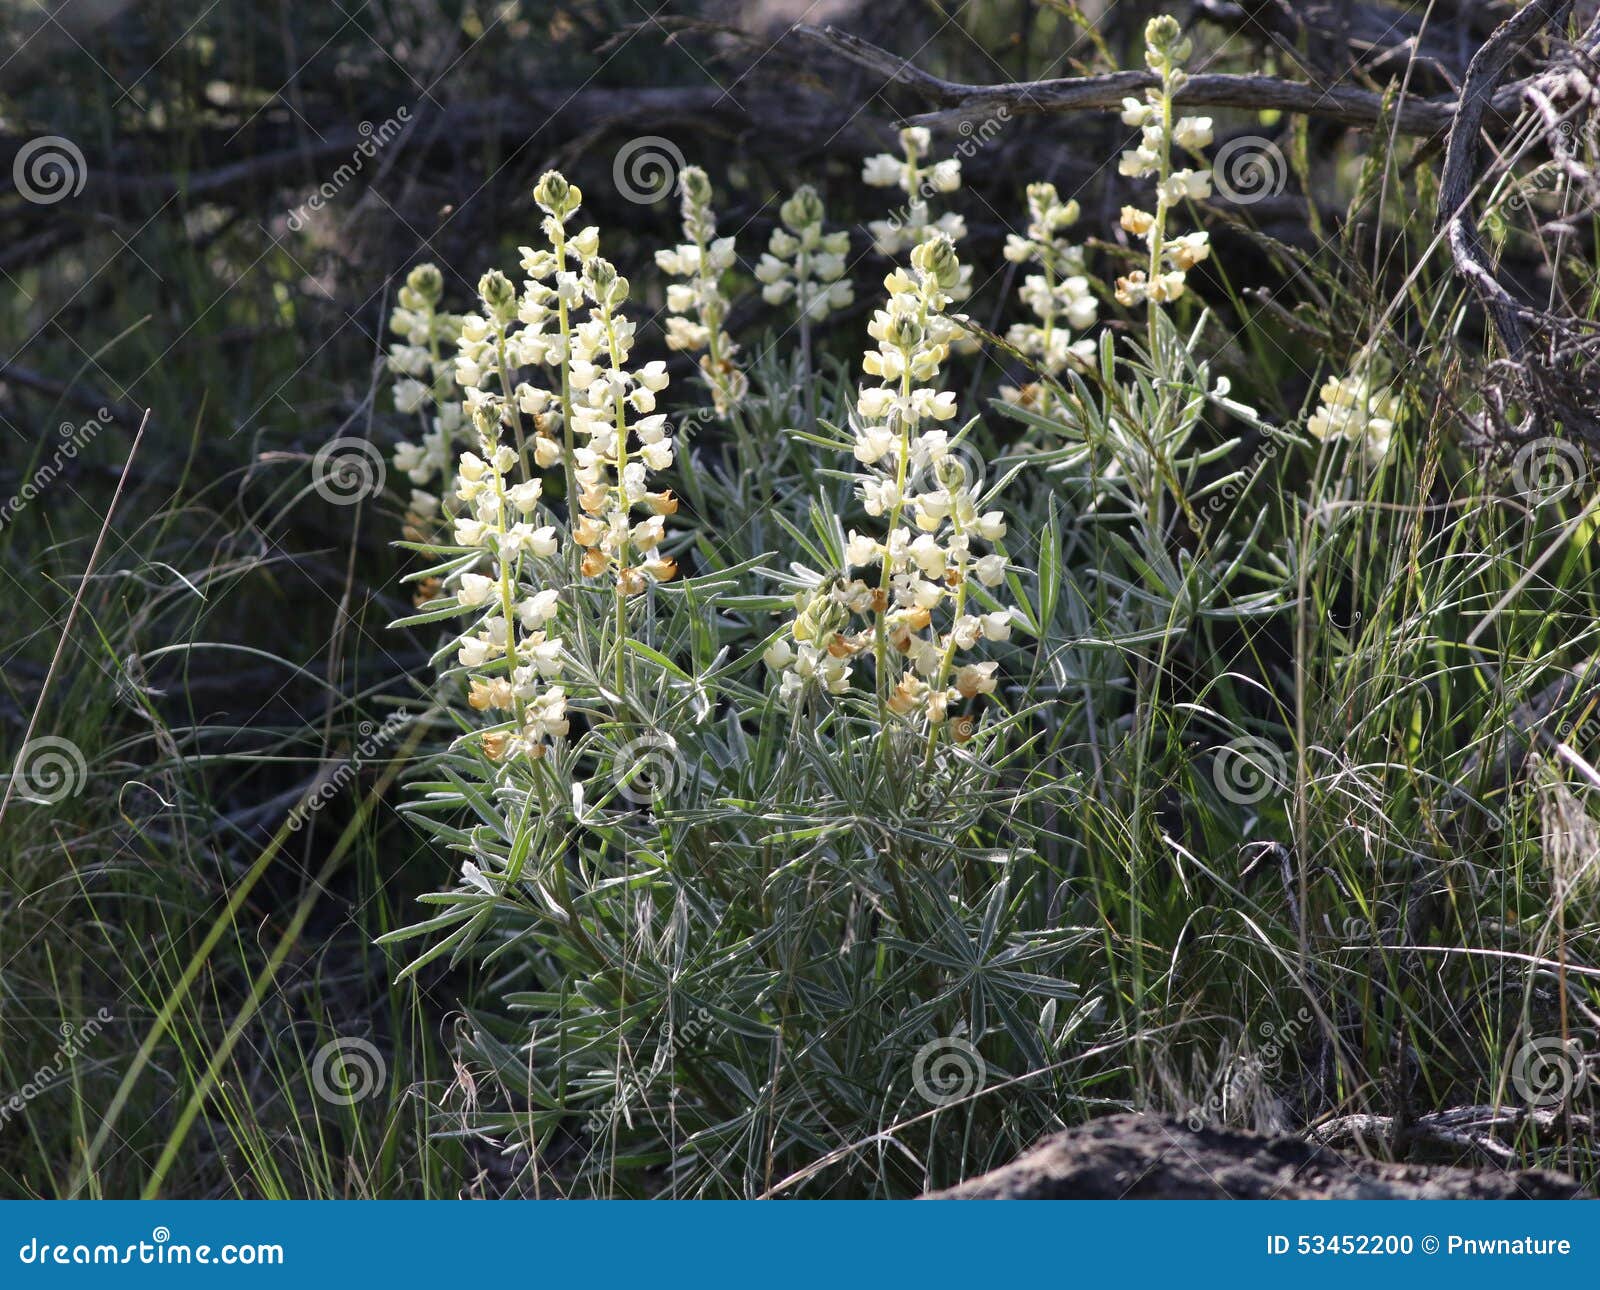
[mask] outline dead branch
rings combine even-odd
[[[1514,375],[1532,405],[1517,434],[1537,434],[1551,420],[1560,420],[1568,430],[1592,442],[1600,442],[1600,424],[1591,408],[1567,393],[1565,383],[1548,358],[1534,349],[1535,330],[1550,340],[1551,355],[1572,350],[1578,329],[1561,318],[1519,303],[1487,262],[1473,206],[1474,198],[1483,186],[1477,168],[1485,117],[1496,100],[1497,88],[1517,57],[1544,29],[1555,27],[1569,10],[1573,0],[1534,0],[1497,28],[1471,60],[1448,138],[1436,219],[1442,229],[1455,267],[1484,308],[1511,361]],[[1584,50],[1600,54],[1600,22],[1598,18],[1581,41]],[[1512,86],[1519,101],[1538,86]]]
[[[940,109],[909,118],[916,124],[947,124],[967,117],[995,115],[1002,108],[1011,115],[1044,115],[1119,108],[1122,100],[1158,83],[1153,72],[1135,71],[1017,83],[984,85],[954,82],[933,75],[906,60],[838,28],[800,25],[793,30],[913,91]],[[1390,125],[1404,134],[1431,136],[1445,133],[1455,119],[1456,101],[1402,97],[1388,101],[1378,92],[1340,84],[1327,89],[1311,84],[1268,76],[1201,73],[1191,76],[1176,98],[1184,105],[1286,111],[1327,118],[1356,126]],[[1483,112],[1515,107],[1521,89],[1512,86],[1484,106]]]

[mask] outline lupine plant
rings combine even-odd
[[[1058,679],[1079,670],[1060,632],[1086,602],[1061,596],[1062,511],[1029,505],[1022,560],[1005,546],[1015,522],[996,501],[1017,474],[978,415],[960,424],[949,371],[968,326],[956,309],[973,277],[956,252],[959,218],[927,219],[923,172],[946,193],[958,184],[957,163],[930,163],[927,132],[907,130],[904,159],[874,158],[867,177],[899,183],[916,209],[870,324],[859,387],[831,394],[814,422],[784,433],[781,358],[733,381],[723,280],[733,248],[715,237],[709,182],[691,167],[679,179],[686,242],[656,257],[672,277],[666,348],[698,353],[715,409],[758,445],[767,489],[755,492],[715,454],[677,461],[659,359],[638,363],[628,280],[599,253],[597,230],[569,231],[581,194],[554,172],[535,189],[550,250],[524,253],[522,289],[492,269],[480,282],[480,311],[462,318],[454,371],[478,442],[454,465],[459,482],[444,506],[456,539],[414,576],[441,591],[409,624],[470,616],[442,657],[445,685],[462,686],[461,737],[419,784],[412,814],[461,855],[461,885],[439,896],[418,966],[475,951],[503,971],[511,1015],[480,1020],[472,1044],[503,1100],[478,1126],[534,1153],[559,1152],[594,1191],[745,1194],[859,1183],[892,1194],[971,1168],[974,1133],[998,1160],[1054,1122],[1067,1044],[1104,1001],[1066,965],[1093,930],[1061,918],[1062,867],[1079,848],[1060,834],[1056,812],[1088,789],[1070,745],[1074,704]],[[1198,468],[1183,446],[1226,387],[1160,331],[1161,394],[1129,370],[1127,394],[1062,378],[1144,361],[1074,337],[1096,323],[1081,251],[1060,237],[1079,212],[1041,183],[1027,189],[1028,220],[1007,254],[1038,266],[1022,295],[1038,320],[1011,333],[1052,397],[1014,401],[1015,414],[1122,458],[1113,487],[1158,499],[1168,474]],[[757,276],[770,303],[795,303],[802,324],[849,302],[844,235],[824,233],[821,201],[805,187],[787,199]],[[681,471],[716,539],[669,530],[680,504],[663,480]],[[910,1155],[848,1145],[885,1119],[917,1125]],[[1026,1077],[1005,1104],[962,1096],[992,1080]],[[1082,458],[1072,448],[1038,453],[1034,469],[1059,469]],[[540,473],[559,466],[566,493],[553,510]],[[1156,505],[1141,540],[1156,542],[1169,519]],[[777,551],[740,542],[752,530],[779,538]],[[1152,225],[1153,256],[1164,265],[1175,255]],[[1163,132],[1153,162],[1167,183]]]
[[[869,186],[888,188],[897,187],[906,195],[903,207],[885,218],[868,222],[874,248],[880,254],[890,258],[938,234],[957,244],[967,235],[964,218],[956,211],[933,212],[932,197],[950,195],[961,188],[961,164],[959,158],[931,159],[932,135],[926,127],[908,127],[900,131],[901,154],[883,153],[869,157],[864,164],[861,180]],[[949,289],[952,301],[960,301],[970,295],[972,268],[964,265],[961,279]]]
[[[667,287],[668,307],[672,311],[666,322],[666,342],[669,349],[703,353],[699,363],[703,378],[710,389],[717,414],[725,417],[746,395],[749,383],[737,364],[738,347],[724,329],[729,304],[721,282],[736,260],[734,238],[716,238],[716,217],[712,208],[713,190],[704,169],[688,165],[679,172],[678,183],[685,242],[677,247],[656,251],[656,263],[664,272],[687,280]]]
[[[1062,201],[1053,183],[1035,183],[1027,188],[1029,219],[1024,235],[1008,234],[1004,256],[1014,264],[1037,264],[1039,272],[1027,275],[1019,295],[1039,319],[1036,323],[1015,323],[1005,338],[1049,377],[1057,379],[1069,364],[1083,371],[1092,362],[1096,347],[1092,338],[1073,339],[1073,332],[1082,332],[1096,324],[1099,306],[1084,275],[1085,261],[1082,248],[1066,241],[1061,232],[1075,224],[1081,211],[1076,200]],[[1048,386],[1034,381],[1025,387],[1001,386],[1001,397],[1009,402],[1043,407],[1049,397]]]
[[[780,225],[771,233],[768,248],[755,268],[755,275],[762,284],[762,296],[769,305],[793,304],[799,332],[800,380],[806,394],[807,415],[816,416],[812,380],[813,327],[834,311],[848,307],[854,300],[854,286],[845,274],[850,235],[844,231],[824,232],[825,209],[819,196],[811,185],[803,185],[779,206]]]
[[[524,250],[521,288],[490,269],[475,313],[441,322],[439,274],[414,272],[396,318],[401,407],[450,406],[433,342],[455,341],[454,375],[473,441],[448,462],[407,449],[419,485],[454,472],[430,525],[407,525],[422,604],[410,627],[463,619],[436,656],[458,737],[415,776],[408,813],[454,855],[458,881],[428,898],[434,917],[390,939],[418,946],[408,974],[442,958],[479,963],[504,1007],[472,1016],[461,1055],[480,1094],[469,1128],[533,1175],[586,1195],[908,1195],[1006,1160],[1041,1134],[1110,1103],[1193,1106],[1211,1095],[1182,1061],[1224,1062],[1234,1042],[1184,1004],[1191,931],[1229,946],[1241,998],[1330,997],[1296,968],[1315,927],[1261,914],[1251,868],[1281,869],[1297,911],[1322,878],[1290,879],[1290,846],[1324,845],[1334,905],[1361,882],[1337,799],[1308,768],[1318,745],[1294,678],[1257,658],[1254,631],[1304,626],[1325,574],[1318,552],[1359,541],[1360,514],[1333,501],[1384,484],[1405,414],[1376,351],[1352,357],[1306,420],[1267,417],[1233,393],[1196,271],[1212,253],[1205,230],[1175,231],[1209,194],[1210,119],[1174,114],[1190,48],[1175,22],[1149,24],[1145,59],[1160,80],[1122,115],[1140,133],[1122,175],[1153,182],[1153,204],[1122,209],[1117,286],[1100,300],[1086,250],[1065,239],[1082,214],[1048,182],[1028,185],[1006,257],[1030,271],[1002,361],[1027,364],[1025,386],[1003,386],[961,356],[985,332],[960,310],[974,276],[958,253],[959,215],[931,216],[926,197],[959,188],[958,164],[934,161],[927,130],[904,131],[901,155],[871,158],[864,178],[908,194],[908,211],[873,226],[879,250],[892,257],[854,369],[790,361],[781,331],[742,369],[728,327],[738,273],[731,240],[717,237],[709,179],[693,166],[679,176],[684,242],[654,256],[669,283],[664,336],[638,324],[629,280],[575,221],[582,194],[554,171],[534,189],[548,249]],[[805,187],[786,199],[755,282],[804,325],[849,303],[845,235],[825,232],[821,200]],[[654,351],[694,355],[724,435],[674,436],[668,366]],[[1294,456],[1313,481],[1274,507],[1220,508]],[[1360,442],[1363,474],[1343,475],[1334,441]],[[1340,1048],[1335,1079],[1360,1083],[1367,1067]],[[1242,792],[1230,777],[1241,763],[1269,787]],[[970,384],[988,397],[963,410],[955,391]],[[790,397],[798,369],[815,404]],[[1248,858],[1218,860],[1243,837]]]

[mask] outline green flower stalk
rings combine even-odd
[[[1159,85],[1147,90],[1144,104],[1131,97],[1123,101],[1122,121],[1141,130],[1141,145],[1122,154],[1118,171],[1126,177],[1155,177],[1156,208],[1153,214],[1131,206],[1122,209],[1121,224],[1128,233],[1145,239],[1148,250],[1148,266],[1116,280],[1117,302],[1129,307],[1142,303],[1161,304],[1178,299],[1184,292],[1187,271],[1209,256],[1208,235],[1201,230],[1170,240],[1166,234],[1169,212],[1186,199],[1203,200],[1211,193],[1211,171],[1207,168],[1174,168],[1172,158],[1174,143],[1197,159],[1213,137],[1210,117],[1173,117],[1173,98],[1188,80],[1183,64],[1193,51],[1174,18],[1163,16],[1151,19],[1146,28],[1146,64],[1161,77]],[[1151,349],[1155,347],[1155,310],[1150,311]]]
[[[712,394],[715,411],[725,418],[748,393],[748,381],[735,359],[738,347],[724,329],[730,304],[721,287],[723,276],[736,262],[734,238],[717,238],[712,186],[703,168],[687,165],[678,176],[684,244],[655,252],[656,265],[668,273],[688,280],[668,286],[667,303],[671,314],[666,321],[667,345],[675,351],[704,352],[699,361],[701,373]]]

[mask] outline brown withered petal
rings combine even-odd
[[[901,680],[890,694],[887,701],[889,709],[899,715],[903,715],[915,709],[917,702],[910,685],[912,678],[904,675]]]

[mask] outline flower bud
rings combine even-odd
[[[596,288],[602,290],[610,285],[615,278],[615,269],[609,262],[595,255],[586,260],[583,267],[584,271]]]
[[[713,194],[711,185],[705,171],[697,166],[686,166],[679,172],[679,181],[680,191],[685,199],[696,206],[706,206],[710,204]]]
[[[559,217],[564,217],[578,206],[581,195],[558,171],[551,170],[545,173],[540,179],[533,192],[534,201],[542,208]]]
[[[408,275],[406,281],[408,287],[419,295],[430,305],[436,304],[442,295],[443,287],[442,275],[437,267],[431,264],[420,264],[413,268]]]
[[[1169,15],[1160,15],[1149,19],[1145,31],[1145,42],[1151,49],[1166,52],[1178,41],[1181,35],[1181,28],[1176,19]]]
[[[822,222],[824,212],[821,200],[811,185],[802,185],[780,208],[780,216],[786,226],[796,232]]]
[[[897,315],[890,320],[885,332],[884,341],[893,347],[904,350],[910,350],[916,347],[923,338],[924,330],[915,318],[905,315]]]
[[[960,264],[952,243],[948,237],[940,235],[918,245],[912,252],[913,265],[942,288],[947,290],[955,286],[960,280]]]
[[[479,279],[478,290],[486,311],[501,323],[509,322],[516,315],[516,292],[513,285],[503,272],[497,269],[488,271]]]

